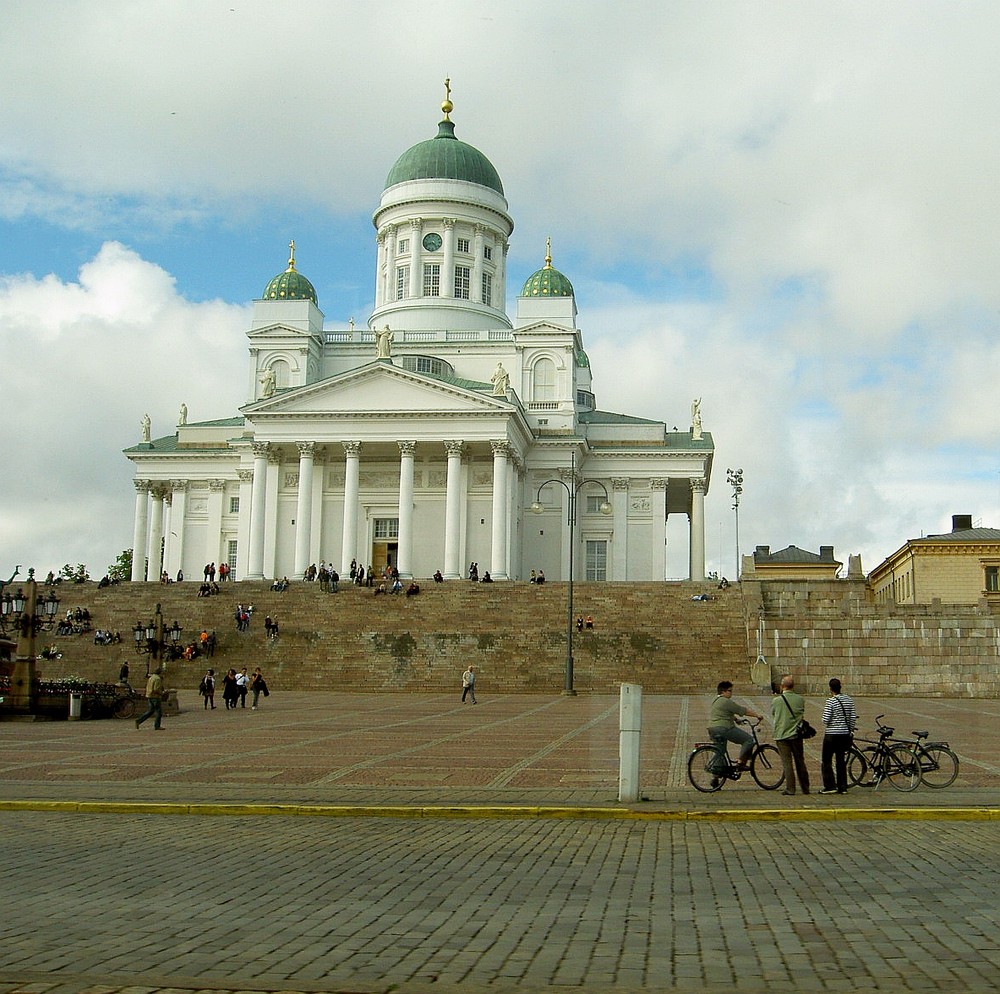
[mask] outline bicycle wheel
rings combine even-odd
[[[718,791],[725,782],[725,777],[717,775],[714,771],[720,764],[720,759],[718,751],[714,746],[704,745],[694,750],[689,759],[688,766],[688,776],[693,786],[699,791],[708,793]]]
[[[943,788],[952,784],[958,775],[959,761],[957,755],[945,746],[932,744],[924,748],[918,755],[922,781],[929,787],[937,789]]]
[[[136,704],[131,698],[125,697],[121,697],[115,703],[113,709],[114,718],[125,719],[134,718],[136,713]]]
[[[870,747],[864,751],[853,745],[848,751],[846,759],[848,780],[851,786],[870,786],[872,778],[872,761],[874,757],[874,749]]]
[[[885,759],[885,770],[886,778],[892,787],[898,790],[906,792],[913,791],[921,782],[921,763],[912,748],[902,745],[895,745],[890,748],[889,754]]]
[[[781,786],[785,779],[785,774],[779,751],[774,745],[767,744],[759,747],[751,759],[750,768],[751,774],[758,785],[765,790],[774,790]]]

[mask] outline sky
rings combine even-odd
[[[182,400],[194,421],[234,416],[244,400],[250,304],[285,263],[294,237],[298,267],[314,283],[329,329],[364,322],[373,306],[375,243],[371,218],[389,170],[401,151],[435,134],[446,77],[450,77],[457,137],[483,150],[500,172],[515,225],[509,257],[509,292],[541,265],[551,236],[554,265],[573,281],[599,408],[688,426],[695,396],[717,449],[706,509],[707,569],[735,575],[736,521],[726,470],[743,470],[738,549],[834,546],[838,560],[858,553],[867,572],[910,538],[951,530],[951,514],[969,514],[984,527],[1000,527],[1000,114],[999,7],[993,2],[573,0],[493,4],[440,0],[249,2],[242,0],[7,0],[0,7],[6,66],[0,80],[0,467],[0,580],[19,565],[45,571],[83,562],[98,577],[133,540],[132,467],[120,450],[139,441],[141,415],[150,412],[154,437],[172,432]]]

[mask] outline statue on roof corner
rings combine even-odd
[[[151,442],[151,420],[149,414],[145,413],[141,421],[141,438],[142,442],[147,443]]]
[[[692,427],[692,439],[697,440],[702,438],[702,420],[700,408],[701,404],[701,398],[697,398],[692,401],[691,409]]]
[[[261,394],[262,398],[267,399],[274,395],[276,388],[276,375],[273,369],[268,368],[260,378],[260,382],[262,387]]]
[[[188,414],[187,404],[182,402],[180,406],[178,417],[178,426],[186,426]]]
[[[510,377],[500,361],[499,360],[497,366],[491,377],[491,381],[493,385],[493,396],[505,396],[510,386]]]
[[[376,331],[375,335],[376,345],[376,359],[387,359],[391,358],[391,345],[394,340],[394,336],[387,324],[381,331]]]

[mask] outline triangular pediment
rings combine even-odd
[[[514,408],[504,398],[485,395],[463,386],[404,370],[382,360],[312,384],[283,391],[275,396],[249,405],[242,410],[251,418],[296,415],[361,415],[366,414],[409,416],[424,414],[467,414],[509,412]]]
[[[247,337],[251,340],[262,339],[268,340],[293,339],[300,340],[305,337],[316,337],[306,330],[294,328],[280,323],[274,323],[261,328],[257,328],[247,333]]]

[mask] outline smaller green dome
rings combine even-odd
[[[293,240],[290,244],[290,256],[287,269],[273,278],[266,286],[262,295],[263,299],[285,300],[308,299],[318,306],[318,301],[315,289],[309,280],[295,269],[294,251],[295,247]]]
[[[573,286],[569,279],[551,266],[551,240],[547,238],[547,251],[544,267],[533,274],[526,280],[522,289],[521,296],[526,297],[570,297],[574,296]]]

